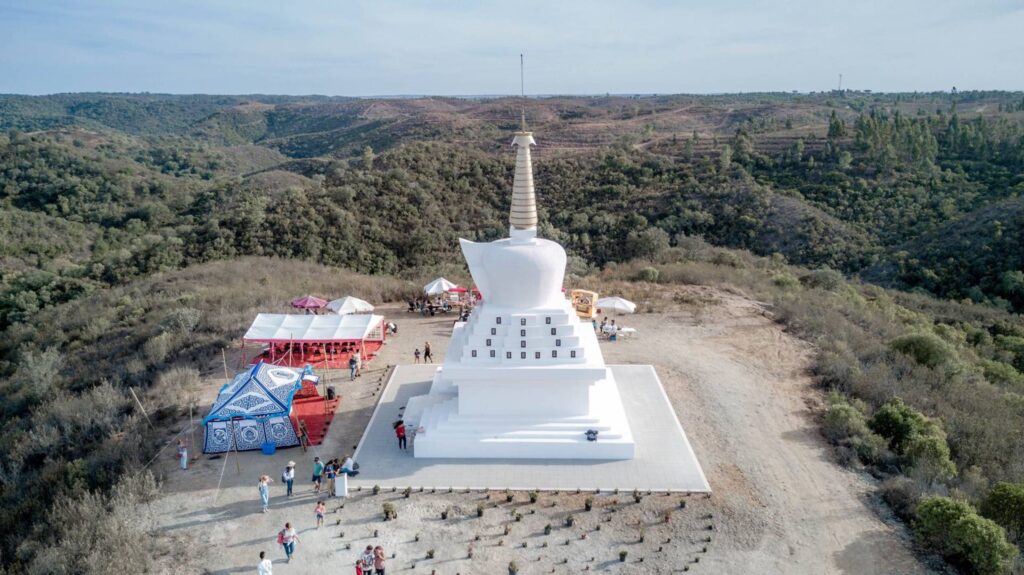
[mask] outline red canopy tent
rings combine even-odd
[[[373,314],[321,315],[267,314],[260,313],[243,337],[243,343],[264,343],[269,345],[254,360],[283,366],[299,367],[309,364],[316,367],[347,368],[349,358],[358,351],[363,362],[372,359],[384,344],[386,335],[383,316]]]

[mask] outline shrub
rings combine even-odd
[[[912,436],[920,432],[926,422],[923,415],[907,405],[899,398],[891,400],[878,409],[870,421],[870,428],[877,433],[889,440],[890,446],[897,453],[902,454],[906,444]]]
[[[921,497],[921,489],[916,482],[904,476],[895,476],[884,481],[879,488],[880,497],[892,508],[896,515],[905,520],[913,518],[916,514],[917,506]]]
[[[992,360],[983,360],[981,363],[982,370],[984,375],[987,380],[995,384],[1011,388],[1017,388],[1024,391],[1024,375],[1011,365],[1003,362]]]
[[[941,552],[949,551],[952,547],[949,537],[953,526],[961,519],[975,512],[968,503],[946,497],[933,496],[923,499],[917,509],[917,516],[914,524],[915,530],[924,544]]]
[[[146,359],[150,365],[158,365],[163,363],[172,350],[174,336],[168,332],[163,332],[147,341],[143,346],[143,352]]]
[[[984,575],[996,575],[1006,572],[1017,554],[1016,548],[1006,541],[1005,532],[996,522],[977,515],[969,503],[936,496],[924,499],[918,507],[915,529],[925,544],[953,560],[964,563],[974,572]]]
[[[780,272],[780,273],[773,275],[771,279],[772,283],[777,287],[787,290],[795,288],[800,285],[799,279],[791,274],[786,272]]]
[[[844,282],[844,276],[839,272],[829,268],[822,268],[811,272],[802,278],[802,282],[807,286],[812,288],[816,288],[828,291],[836,291]]]
[[[385,502],[382,507],[384,517],[384,521],[388,521],[392,519],[397,519],[397,512],[395,506],[389,502]]]
[[[485,508],[483,504],[481,503],[482,504],[478,504],[476,509],[478,518],[479,517],[483,517],[484,516]]]
[[[529,499],[531,504],[535,504],[538,501],[539,495],[538,491],[534,490],[529,492]]]
[[[165,317],[161,323],[161,327],[166,331],[177,332],[186,337],[190,335],[198,325],[202,317],[202,311],[189,307],[182,307],[174,310]]]
[[[591,511],[593,507],[594,500],[593,497],[587,497],[584,502],[584,506],[586,511]]]
[[[952,478],[956,473],[956,467],[950,457],[950,452],[945,433],[937,424],[929,421],[922,432],[911,436],[905,447],[904,456],[908,466],[915,474],[924,478],[931,482],[938,480],[946,480]]]
[[[976,572],[982,575],[997,575],[1007,572],[1019,551],[1006,540],[1006,535],[1002,527],[993,521],[972,513],[955,524],[951,535],[956,553]]]
[[[1000,482],[996,484],[980,504],[980,511],[982,515],[996,522],[1006,530],[1010,539],[1020,544],[1024,541],[1024,484]]]
[[[620,562],[625,562],[628,555],[628,551],[624,550],[623,550],[619,552],[619,558]]]
[[[890,342],[890,349],[909,356],[919,364],[934,368],[954,362],[956,358],[956,352],[949,344],[934,334],[928,333],[918,333],[899,336]]]
[[[843,440],[852,437],[865,435],[870,433],[864,415],[852,406],[845,403],[831,405],[825,415],[823,427],[826,438],[833,443],[838,443]]]
[[[648,266],[640,269],[633,278],[637,281],[655,283],[658,281],[659,275],[659,270],[653,267]]]

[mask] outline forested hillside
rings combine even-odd
[[[730,283],[772,303],[780,321],[819,346],[818,375],[837,394],[828,434],[848,458],[917,483],[886,492],[912,501],[897,510],[911,519],[923,495],[963,490],[980,504],[992,482],[1024,482],[1020,434],[1024,408],[1024,159],[1024,93],[890,94],[846,93],[543,98],[526,101],[527,120],[536,135],[535,165],[542,234],[567,246],[570,277],[612,277],[670,286],[677,282]],[[409,279],[463,267],[456,239],[490,240],[505,234],[512,173],[511,133],[518,127],[517,99],[355,99],[314,97],[72,94],[41,97],[0,96],[0,396],[4,400],[6,441],[0,461],[1,501],[11,536],[0,541],[3,564],[40,568],[68,531],[37,532],[39,544],[26,545],[16,525],[30,525],[84,486],[106,495],[121,470],[140,463],[146,431],[123,390],[171,385],[175,362],[224,342],[253,304],[227,301],[205,289],[206,282],[228,283],[236,295],[247,280],[271,294],[319,284],[322,273],[390,299],[401,296]],[[887,416],[916,425],[913,448],[887,426]],[[254,261],[280,269],[283,279],[261,275],[243,265]],[[125,502],[145,498],[149,485],[126,486]],[[98,414],[92,420],[78,417],[69,396]],[[378,277],[369,279],[327,270],[337,267]],[[59,507],[65,519],[89,508]],[[29,503],[15,485],[33,485]],[[92,501],[113,510],[117,500]],[[900,395],[911,411],[889,400]]]

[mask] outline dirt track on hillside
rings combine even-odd
[[[638,328],[637,340],[603,345],[607,363],[652,363],[656,368],[712,485],[716,505],[721,511],[719,546],[706,560],[713,573],[810,573],[879,574],[927,572],[911,552],[904,528],[879,519],[880,507],[871,501],[872,486],[866,477],[835,465],[814,420],[813,409],[823,400],[808,374],[810,347],[787,334],[767,317],[762,307],[748,299],[705,288],[692,288],[708,304],[675,313],[635,315],[619,319],[627,325]]]
[[[904,528],[880,518],[868,478],[835,465],[812,416],[822,399],[807,373],[810,348],[771,322],[759,305],[741,297],[708,288],[693,288],[690,299],[704,302],[666,312],[620,317],[620,321],[639,330],[636,339],[601,344],[607,363],[654,364],[715,493],[710,500],[690,507],[714,513],[714,541],[690,571],[708,573],[806,573],[881,574],[928,572],[912,554]],[[291,457],[299,461],[302,476],[311,456],[292,449],[270,457],[245,452],[237,459],[241,473],[235,474],[235,463],[202,459],[185,474],[172,469],[174,462],[167,462],[166,495],[153,506],[165,534],[180,538],[197,537],[208,543],[177,572],[246,572],[260,548],[280,556],[272,537],[284,519],[308,523],[312,499],[272,505],[271,514],[255,513],[255,475],[265,472],[277,477],[276,467]],[[391,307],[383,312],[398,321],[400,332],[385,349],[376,364],[412,363],[412,349],[430,340],[441,362],[451,318],[420,318]],[[376,400],[372,376],[354,384],[338,384],[344,399],[329,436],[329,449],[346,450],[357,442]],[[343,569],[353,551],[343,549],[332,534],[307,532],[294,565],[275,564],[275,572],[300,573],[320,561],[344,557]],[[482,548],[472,564],[422,564],[412,571],[399,560],[392,561],[391,572],[486,573],[504,565]],[[387,524],[388,546],[406,557],[416,551],[412,538],[428,519],[412,519],[411,508],[402,521]],[[351,533],[374,521],[380,504],[356,497],[339,516]],[[632,563],[605,562],[592,568],[603,572],[675,572],[655,566],[670,564],[661,559],[642,568]],[[447,550],[444,540],[437,545],[438,557],[450,557],[466,552],[457,535]],[[596,541],[574,543],[580,556],[609,554]],[[450,505],[475,506],[478,496],[452,494]],[[565,494],[544,497],[570,509],[575,503]],[[694,556],[690,550],[670,563],[682,565]],[[559,574],[582,569],[551,564]],[[472,541],[472,522],[466,522],[464,541]],[[211,401],[218,385],[210,383],[206,390]],[[678,541],[689,536],[681,530]]]

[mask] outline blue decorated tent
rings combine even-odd
[[[292,404],[295,394],[301,389],[304,372],[296,369],[260,363],[241,373],[221,388],[210,412],[203,420],[205,432],[203,453],[222,453],[233,449],[242,450],[260,449],[266,441],[281,447],[298,445],[299,441],[291,418]]]

